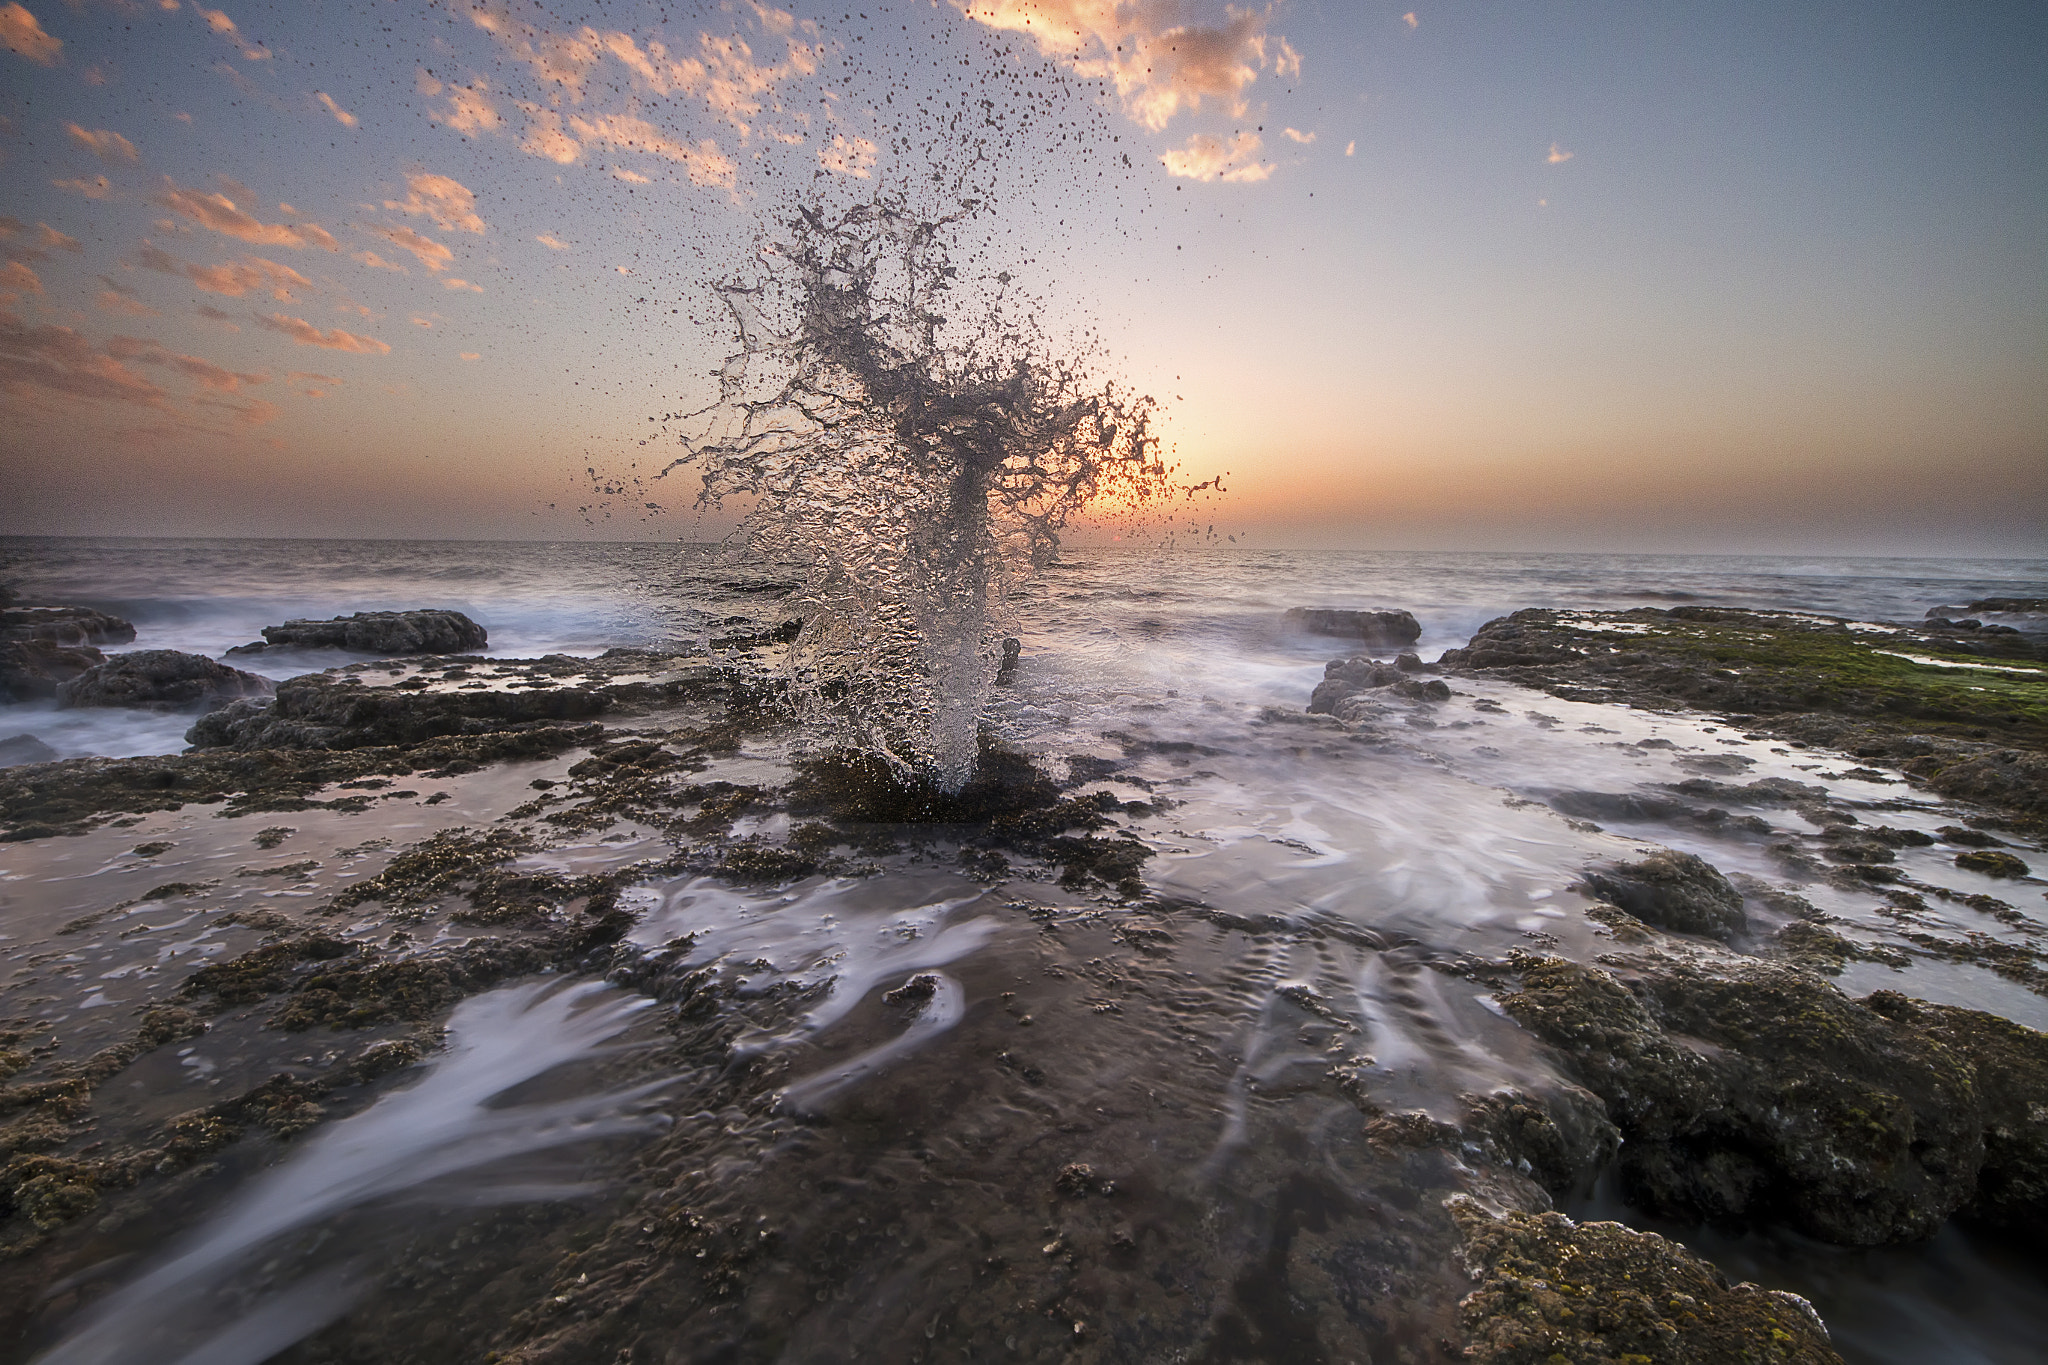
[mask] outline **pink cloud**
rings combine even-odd
[[[218,266],[204,266],[180,259],[145,241],[137,262],[147,269],[188,279],[203,291],[230,297],[240,297],[249,292],[268,292],[278,301],[292,301],[294,289],[310,291],[314,287],[311,281],[288,266],[260,257],[250,256]]]
[[[279,246],[302,248],[310,246],[331,251],[338,250],[338,244],[331,234],[315,224],[266,224],[236,206],[236,202],[223,194],[180,188],[170,181],[171,188],[157,197],[156,202],[178,214],[213,230],[253,245]]]
[[[66,130],[74,141],[104,161],[134,163],[140,158],[137,150],[127,138],[117,132],[108,129],[88,130],[73,122],[66,125]]]
[[[0,45],[29,61],[46,66],[54,66],[61,58],[62,41],[43,30],[36,17],[19,2],[0,6]]]
[[[358,354],[388,354],[392,348],[383,341],[350,333],[339,328],[323,331],[308,321],[281,313],[257,315],[255,319],[259,326],[288,336],[298,343]]]

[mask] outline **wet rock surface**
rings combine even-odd
[[[1289,625],[1312,634],[1354,639],[1370,646],[1390,647],[1412,644],[1420,637],[1421,627],[1416,618],[1406,610],[1354,610],[1300,607],[1288,609],[1284,618]]]
[[[1534,956],[1517,962],[1517,989],[1499,997],[1507,1013],[1555,1046],[1570,1073],[1603,1100],[1624,1138],[1619,1167],[1630,1200],[1660,1214],[1743,1226],[1783,1219],[1819,1239],[1858,1246],[1927,1237],[1949,1215],[1967,1209],[1990,1222],[2006,1223],[2036,1206],[2048,1123],[2018,1121],[2013,1094],[2048,1061],[2048,1037],[1982,1012],[1910,1002],[1889,992],[1854,1001],[1819,976],[1793,965],[1733,957],[1673,957],[1654,953],[1605,959],[1606,968]]]
[[[259,653],[267,649],[301,648],[332,649],[389,657],[429,654],[456,654],[482,649],[489,643],[486,629],[461,612],[444,609],[360,612],[323,621],[296,619],[262,629],[263,640],[229,650],[229,655]]]
[[[1559,1213],[1490,1212],[1469,1198],[1456,1197],[1449,1206],[1462,1238],[1462,1259],[1479,1285],[1460,1305],[1461,1324],[1470,1339],[1463,1358],[1492,1365],[1605,1365],[1721,1365],[1730,1362],[1836,1365],[1841,1360],[1812,1306],[1796,1296],[1729,1280],[1675,1241],[1610,1222],[1577,1223]]]
[[[1652,708],[1686,707],[1740,717],[1743,725],[1810,745],[1825,745],[1904,773],[1947,797],[1981,802],[2040,821],[2048,812],[2048,644],[2020,633],[1977,639],[1912,627],[1877,626],[1803,613],[1777,614],[1724,608],[1682,607],[1614,612],[1521,611],[1485,624],[1465,648],[1446,652],[1440,663],[1450,674],[1504,678],[1575,700],[1621,702]]]
[[[1695,855],[1662,849],[1642,860],[1589,869],[1585,881],[1594,894],[1647,923],[1675,932],[1727,939],[1748,929],[1741,894],[1713,867]]]
[[[168,711],[212,709],[243,698],[267,696],[274,690],[271,681],[200,656],[171,650],[144,650],[118,655],[59,685],[56,694],[60,707],[126,707]]]
[[[106,661],[98,645],[126,643],[135,639],[134,626],[123,620],[86,607],[0,608],[0,703],[28,701],[55,697],[60,686]]]

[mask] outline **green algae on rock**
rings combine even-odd
[[[2000,806],[2032,818],[2048,818],[2048,663],[2024,636],[1998,636],[1987,644],[1905,627],[1882,627],[1821,616],[1700,607],[1605,612],[1528,609],[1484,624],[1465,648],[1446,652],[1440,663],[1450,673],[1500,677],[1580,701],[1621,701],[1662,710],[1682,706],[1744,716],[1746,723],[1803,743],[1824,744],[1902,769],[1944,795]]]
[[[1999,1223],[2021,1216],[2039,1200],[2039,1163],[2048,1158],[2048,1126],[2023,1118],[2009,1096],[2048,1062],[2048,1036],[1978,1012],[1917,1004],[1885,992],[1861,1003],[1796,965],[1742,959],[1646,955],[1604,959],[1613,971],[1553,957],[1518,956],[1519,989],[1499,996],[1501,1008],[1555,1046],[1569,1072],[1603,1099],[1625,1138],[1619,1165],[1628,1196],[1655,1213],[1742,1225],[1784,1218],[1809,1235],[1851,1246],[1924,1238],[1959,1210]]]

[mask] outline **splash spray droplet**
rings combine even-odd
[[[1083,358],[1053,356],[1040,326],[1014,299],[1006,271],[964,278],[947,250],[951,231],[983,210],[972,198],[928,219],[911,211],[902,197],[888,193],[840,212],[800,209],[780,240],[761,242],[756,275],[719,286],[740,343],[718,372],[719,400],[698,414],[678,466],[693,466],[703,477],[702,503],[752,499],[742,533],[751,550],[804,565],[808,577],[790,602],[804,621],[788,659],[790,698],[813,743],[848,744],[882,759],[902,778],[957,792],[974,773],[982,708],[1001,663],[1008,591],[1023,573],[1057,553],[1059,531],[1090,504],[1145,505],[1175,490],[1152,426],[1156,404],[1094,377]]]

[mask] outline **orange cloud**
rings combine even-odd
[[[114,335],[103,347],[104,352],[115,360],[153,365],[171,369],[216,392],[234,392],[245,384],[254,385],[268,382],[270,375],[262,373],[237,373],[202,358],[172,352],[155,341]]]
[[[48,260],[50,249],[60,249],[75,253],[81,252],[83,248],[77,240],[39,221],[35,242],[16,239],[27,234],[26,224],[10,216],[0,217],[0,258],[20,262]]]
[[[1160,160],[1172,175],[1204,182],[1254,183],[1267,179],[1275,168],[1271,163],[1260,163],[1257,159],[1263,140],[1255,133],[1239,133],[1226,142],[1208,135],[1198,134],[1191,137],[1183,148],[1171,150],[1161,155]]]
[[[831,144],[819,148],[818,161],[826,169],[836,174],[865,179],[870,177],[877,158],[877,145],[865,138],[848,138],[843,134],[835,134]]]
[[[485,292],[482,287],[468,281],[457,278],[450,278],[443,281],[444,289],[466,291],[480,294]]]
[[[11,299],[18,299],[21,293],[30,293],[40,295],[45,292],[43,284],[30,266],[20,261],[12,261],[0,270],[0,293],[4,293]]]
[[[474,135],[499,129],[505,122],[488,95],[489,83],[485,77],[477,76],[467,85],[442,82],[421,68],[416,74],[416,87],[422,95],[432,98],[447,91],[447,104],[444,109],[428,111],[432,119],[466,135]]]
[[[554,251],[562,251],[571,249],[569,244],[562,241],[552,234],[544,233],[537,235],[534,240]]]
[[[1284,38],[1268,34],[1269,10],[1229,10],[1226,22],[1213,28],[1176,22],[1183,6],[1172,0],[950,0],[966,18],[989,27],[1031,35],[1043,53],[1064,60],[1079,76],[1110,81],[1132,120],[1153,131],[1162,130],[1181,110],[1198,110],[1204,99],[1213,99],[1236,115],[1245,111],[1245,92],[1267,68],[1282,77],[1300,75],[1300,56]]]
[[[338,328],[324,332],[308,321],[281,313],[257,315],[255,319],[259,326],[288,336],[300,344],[316,346],[350,353],[383,355],[392,351],[390,345],[380,340],[356,335]]]
[[[1314,143],[1317,138],[1317,133],[1313,131],[1304,133],[1291,127],[1286,127],[1283,131],[1288,138],[1296,143],[1305,145]]]
[[[315,99],[344,127],[353,128],[359,124],[357,116],[341,107],[331,96],[324,92],[315,92]]]
[[[1552,165],[1561,164],[1573,158],[1575,154],[1570,151],[1561,149],[1557,142],[1552,142],[1546,161]]]
[[[105,310],[140,317],[160,316],[158,311],[141,302],[135,291],[106,275],[98,276],[104,287],[96,299],[98,306]]]
[[[73,121],[65,126],[73,140],[103,160],[111,162],[121,161],[134,162],[140,158],[133,144],[121,134],[108,129],[88,130]]]
[[[331,251],[339,249],[333,236],[316,224],[266,224],[238,208],[234,201],[223,194],[180,188],[173,181],[169,190],[158,196],[155,202],[210,229],[253,245],[282,246],[296,248],[312,246]]]
[[[224,37],[236,45],[246,60],[267,60],[271,55],[264,47],[249,40],[241,34],[233,20],[220,10],[208,10],[195,3],[195,12],[204,20],[211,31]]]
[[[100,200],[108,198],[113,193],[111,183],[105,175],[98,175],[89,180],[81,178],[66,180],[56,180],[51,183],[57,188],[76,192],[89,199]]]
[[[17,393],[34,390],[76,398],[113,401],[154,409],[167,408],[166,395],[156,385],[101,351],[72,329],[54,325],[28,326],[15,314],[0,308],[0,386]]]
[[[43,30],[34,15],[18,2],[0,6],[0,45],[29,61],[46,66],[54,66],[61,58],[62,41]]]
[[[432,240],[405,226],[388,227],[377,225],[361,225],[363,230],[384,238],[402,249],[414,254],[428,271],[438,273],[450,264],[453,252],[446,246]]]
[[[398,273],[406,273],[405,268],[400,264],[386,260],[373,251],[352,252],[352,259],[372,268],[392,271]]]
[[[608,145],[656,155],[683,165],[690,181],[698,185],[717,185],[730,188],[735,184],[737,167],[708,137],[693,144],[673,140],[648,120],[629,114],[612,114],[588,118],[573,116],[568,121],[569,128],[584,145]]]
[[[444,229],[483,234],[487,227],[474,208],[475,194],[451,177],[421,172],[408,174],[409,197],[404,201],[384,201],[384,209],[415,215],[425,214]]]
[[[278,301],[292,301],[292,289],[311,290],[314,286],[310,280],[289,267],[265,258],[250,256],[234,262],[210,267],[182,260],[145,241],[137,263],[147,269],[188,279],[203,291],[230,297],[240,297],[249,292],[268,292]]]

